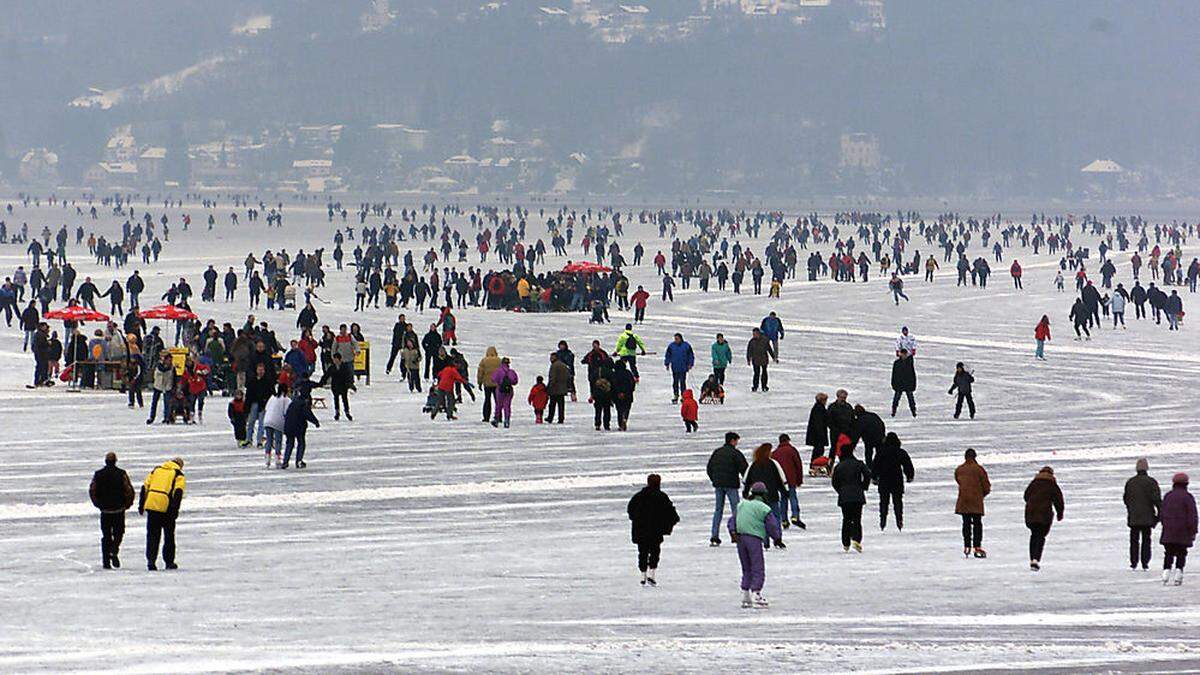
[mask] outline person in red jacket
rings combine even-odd
[[[208,378],[211,372],[211,367],[202,361],[196,361],[188,376],[189,399],[194,407],[197,420],[203,422],[204,405],[208,389]]]
[[[1010,267],[1010,273],[1013,279],[1014,287],[1017,289],[1022,289],[1021,276],[1022,278],[1022,269],[1018,261],[1014,259],[1013,263]]]
[[[1044,361],[1044,343],[1051,339],[1050,328],[1050,322],[1047,315],[1043,315],[1039,323],[1035,328],[1035,339],[1037,343],[1035,357]]]
[[[470,384],[453,363],[447,363],[437,374],[437,390],[440,401],[446,412],[448,420],[455,420],[455,384],[458,383],[469,388]],[[439,407],[435,406],[431,414],[431,419],[436,419]]]
[[[691,389],[687,389],[683,392],[680,412],[685,425],[685,433],[690,433],[698,430],[698,404],[694,397]]]
[[[632,295],[630,299],[634,308],[634,319],[635,323],[644,323],[645,311],[650,294],[646,291],[642,285],[639,285],[637,291]]]
[[[663,251],[658,251],[653,261],[657,271],[657,275],[662,276],[665,272],[666,258],[662,252]]]
[[[797,489],[803,482],[804,470],[801,457],[797,450],[790,442],[789,434],[781,434],[776,448],[772,454],[772,458],[780,465],[784,472],[787,488],[786,498],[782,495],[780,501],[781,523],[784,528],[789,527],[788,510],[790,504],[791,516],[790,523],[803,530],[806,526],[799,516]]]
[[[549,400],[548,392],[544,380],[544,376],[537,376],[535,385],[530,390],[527,400],[530,405],[534,408],[536,424],[542,424],[544,412]]]

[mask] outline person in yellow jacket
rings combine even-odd
[[[626,324],[625,329],[618,337],[614,354],[621,361],[627,364],[634,378],[635,382],[640,380],[640,375],[637,368],[637,355],[639,351],[643,357],[647,354],[644,341],[633,332],[632,324]]]
[[[175,525],[186,486],[186,482],[182,469],[185,461],[177,457],[163,463],[150,472],[141,489],[138,509],[139,515],[147,515],[147,542],[146,553],[149,571],[156,570],[160,538],[162,541],[162,556],[167,570],[177,569],[175,562]]]
[[[477,383],[484,395],[483,406],[483,422],[490,422],[493,405],[496,401],[495,397],[497,390],[497,386],[493,379],[493,375],[502,363],[496,347],[490,345],[486,350],[486,355],[480,361],[477,368]]]
[[[516,288],[522,310],[525,311],[531,311],[531,287],[530,283],[524,276],[517,281]]]

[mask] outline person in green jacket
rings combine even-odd
[[[750,489],[750,497],[739,502],[735,514],[728,520],[728,528],[732,538],[736,543],[742,572],[741,583],[743,608],[757,607],[766,608],[768,603],[761,593],[765,578],[764,544],[768,536],[773,540],[777,548],[783,548],[781,525],[766,501],[767,487],[761,482],[755,482]]]
[[[625,329],[617,338],[615,355],[622,362],[627,364],[634,378],[635,382],[641,379],[637,368],[636,359],[638,353],[644,356],[647,354],[645,342],[632,331],[632,324],[626,324]]]
[[[713,372],[717,379],[718,384],[724,385],[725,380],[725,370],[732,361],[732,354],[731,349],[721,332],[716,335],[716,340],[711,346],[711,356]]]

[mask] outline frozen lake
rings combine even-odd
[[[697,349],[696,390],[716,331],[734,343],[726,406],[700,408],[700,433],[685,436],[660,357],[646,357],[628,432],[594,432],[587,403],[569,405],[565,427],[535,426],[524,396],[559,338],[580,356],[594,337],[610,348],[629,314],[613,311],[613,325],[589,327],[586,314],[522,314],[458,308],[460,348],[473,368],[490,344],[521,374],[511,430],[479,423],[479,403],[466,405],[457,423],[420,414],[424,399],[382,372],[395,311],[353,312],[353,272],[332,270],[332,235],[323,209],[286,208],[282,230],[257,223],[231,227],[223,205],[214,232],[203,229],[204,208],[189,203],[194,227],[184,233],[172,208],[171,238],[158,265],[117,270],[97,267],[82,248],[70,247],[70,259],[101,288],[139,268],[149,283],[143,305],[183,274],[197,291],[206,264],[239,270],[248,251],[326,247],[327,283],[319,323],[359,322],[375,346],[373,383],[352,395],[355,422],[333,422],[332,411],[318,411],[323,427],[310,430],[307,471],[264,471],[260,450],[236,448],[221,398],[210,398],[204,425],[151,427],[116,393],[25,390],[33,365],[14,326],[0,337],[0,513],[6,552],[0,562],[0,671],[164,672],[253,669],[314,671],[732,671],[753,664],[782,671],[1165,670],[1200,667],[1200,581],[1163,588],[1157,534],[1151,572],[1130,572],[1122,488],[1142,455],[1161,484],[1178,470],[1199,473],[1200,344],[1191,321],[1177,334],[1128,314],[1129,330],[1101,329],[1090,343],[1072,342],[1067,315],[1073,295],[1052,287],[1058,257],[1010,248],[987,288],[956,288],[947,264],[933,284],[906,277],[911,302],[895,307],[882,276],[867,283],[789,282],[780,298],[676,289],[674,304],[658,302],[653,252],[670,248],[652,225],[632,224],[620,240],[627,259],[636,240],[647,248],[646,263],[626,273],[653,293],[641,335],[659,353],[678,331]],[[842,553],[836,496],[826,480],[807,479],[799,495],[807,532],[787,531],[788,550],[767,554],[767,611],[740,610],[736,549],[707,545],[713,495],[703,467],[727,429],[741,432],[744,452],[787,431],[799,447],[813,395],[838,389],[885,417],[913,457],[917,479],[907,487],[905,532],[875,529],[875,491],[864,513],[864,554]],[[179,572],[144,571],[144,520],[130,512],[120,571],[100,570],[97,515],[87,498],[88,480],[112,449],[137,486],[152,467],[175,454],[185,458],[189,489],[178,525]],[[640,587],[624,505],[652,470],[659,473],[683,520],[664,544],[658,589]],[[988,560],[963,560],[953,472],[967,446],[975,447],[994,484],[984,521]],[[1053,464],[1066,501],[1066,518],[1052,529],[1040,574],[1029,571],[1021,492],[1043,464]],[[919,418],[887,418],[893,344],[900,325],[909,325],[918,340]],[[772,309],[788,329],[768,393],[750,393],[744,350],[749,331]],[[16,206],[8,227],[77,226],[120,240],[120,219],[104,213],[96,222],[60,208]],[[954,398],[946,395],[956,360],[975,370],[976,421],[952,420]],[[200,316],[241,325],[247,313],[244,284],[235,303],[193,303]],[[1034,360],[1033,327],[1043,313],[1054,323],[1045,363]],[[283,338],[292,336],[296,313],[257,310]],[[19,246],[0,245],[3,274],[30,260]],[[1025,269],[1024,291],[1013,291],[1006,267],[1015,254]],[[407,311],[420,335],[437,316]],[[1131,285],[1127,254],[1118,254],[1119,280]],[[528,227],[531,241],[545,232],[535,208]],[[761,256],[765,237],[749,244]]]

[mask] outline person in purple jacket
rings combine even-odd
[[[741,589],[743,594],[742,608],[754,607],[766,608],[768,603],[761,593],[765,579],[764,543],[769,536],[778,548],[783,549],[781,525],[766,501],[767,487],[763,482],[755,482],[750,489],[750,497],[739,502],[734,514],[728,521],[728,529],[732,538],[736,543],[742,572]]]
[[[1162,527],[1160,541],[1165,548],[1164,560],[1163,581],[1164,585],[1171,583],[1178,586],[1183,584],[1183,572],[1186,561],[1187,551],[1193,544],[1197,533],[1198,519],[1195,498],[1187,490],[1189,479],[1187,474],[1181,472],[1174,475],[1172,489],[1163,498],[1160,513],[1160,519]]]
[[[509,428],[511,416],[511,406],[514,395],[514,388],[518,381],[518,374],[511,368],[509,357],[501,358],[501,363],[493,373],[492,380],[496,385],[495,394],[495,412],[491,423],[494,428],[502,421],[505,428]]]

